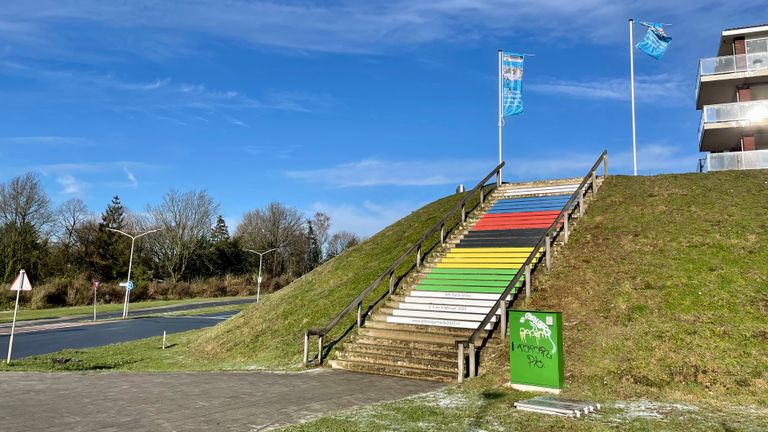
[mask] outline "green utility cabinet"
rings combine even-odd
[[[562,335],[562,312],[556,312],[510,310],[509,314],[510,366],[510,381],[513,387],[525,391],[544,391],[557,393],[563,387],[564,379],[564,361]]]

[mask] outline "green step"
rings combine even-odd
[[[460,274],[456,273],[450,274],[443,274],[439,273],[437,274],[429,273],[425,280],[466,280],[489,281],[504,281],[508,282],[513,279],[514,275],[493,275],[471,274]]]
[[[469,269],[459,268],[433,268],[431,274],[468,274],[491,275],[509,275],[513,276],[517,273],[518,269],[501,269],[479,268],[474,269],[468,268]]]
[[[429,291],[452,292],[481,293],[498,293],[500,294],[504,291],[505,287],[481,287],[477,286],[473,287],[465,286],[460,287],[450,286],[434,286],[430,285],[426,286],[421,285],[415,288],[419,291]],[[511,293],[515,293],[515,290],[512,290]]]
[[[456,279],[430,279],[428,278],[423,280],[418,284],[423,285],[445,285],[468,286],[497,286],[506,287],[511,281],[511,279],[503,281],[478,280],[476,279],[468,278],[460,280]]]

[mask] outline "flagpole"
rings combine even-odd
[[[630,60],[630,78],[631,100],[632,128],[633,159],[634,176],[637,176],[637,161],[636,138],[636,128],[635,105],[634,76],[634,54],[633,31],[633,25],[634,21],[631,17],[629,20],[629,38]]]
[[[498,134],[499,156],[499,164],[501,164],[503,160],[502,153],[502,130],[504,121],[503,118],[502,86],[502,50],[498,50],[498,106],[499,110],[498,115]],[[497,175],[497,186],[501,186],[502,182],[502,174],[500,169]]]

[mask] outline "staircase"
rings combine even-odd
[[[488,198],[483,206],[469,216],[466,229],[448,238],[444,247],[430,256],[420,268],[406,280],[402,287],[369,317],[358,331],[338,352],[336,358],[330,361],[331,367],[355,371],[439,381],[454,381],[458,375],[457,340],[467,338],[480,324],[546,232],[578,186],[579,180],[558,180],[546,182],[502,185]],[[489,345],[499,346],[505,343],[493,330],[500,317],[498,313],[485,328]]]

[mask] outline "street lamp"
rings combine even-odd
[[[132,287],[131,284],[131,275],[133,254],[135,241],[136,239],[151,233],[153,233],[162,230],[160,229],[155,229],[148,231],[142,233],[137,235],[132,235],[127,233],[120,230],[107,227],[106,229],[110,231],[116,232],[131,238],[131,246],[129,262],[128,277],[127,275],[126,289],[123,312],[122,318],[124,319],[127,318],[128,312],[129,293]]]
[[[262,260],[264,255],[270,252],[277,250],[279,248],[274,248],[269,250],[261,252],[256,251],[248,249],[245,249],[245,251],[259,255],[259,272],[257,280],[257,297],[256,302],[259,303],[260,293],[260,287],[262,280]]]

